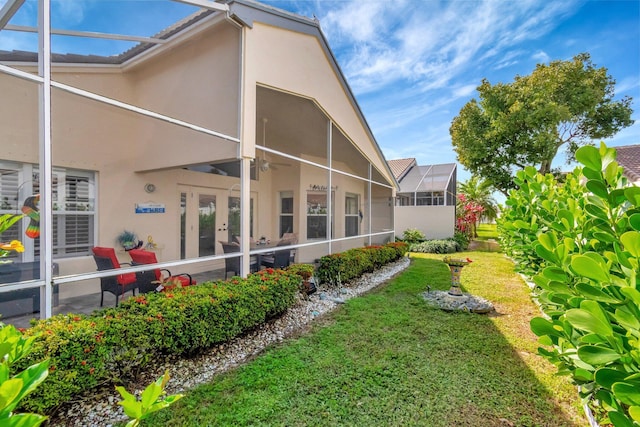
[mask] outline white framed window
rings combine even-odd
[[[52,172],[52,194],[53,216],[52,224],[53,254],[55,258],[90,254],[90,250],[94,246],[96,189],[94,172],[55,167]],[[20,213],[23,205],[28,197],[39,194],[40,188],[39,174],[37,165],[0,161],[0,213]],[[25,251],[21,256],[24,262],[32,260],[40,256],[40,238],[31,239],[24,234],[31,220],[25,218],[2,235],[2,240],[14,239],[21,240],[25,246]]]
[[[345,237],[356,236],[360,234],[359,231],[360,218],[359,209],[359,195],[351,193],[346,193],[345,198]]]
[[[307,239],[327,239],[327,221],[329,216],[328,213],[327,192],[311,191],[307,191]],[[335,194],[332,190],[331,194],[332,200],[332,213],[331,217],[333,220],[333,211]],[[331,228],[332,238],[334,233],[332,219]]]

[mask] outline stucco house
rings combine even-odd
[[[51,316],[53,305],[69,297],[100,292],[99,278],[114,274],[97,270],[91,251],[94,246],[115,247],[120,262],[130,262],[127,252],[116,244],[117,236],[126,230],[134,232],[159,259],[158,266],[195,273],[223,268],[226,258],[239,257],[243,276],[249,273],[251,259],[272,249],[253,243],[262,237],[274,243],[290,232],[285,246],[295,250],[295,262],[312,262],[323,255],[394,239],[394,200],[397,183],[316,20],[291,14],[250,0],[216,2],[205,0],[177,0],[192,9],[187,16],[155,35],[139,36],[49,28],[51,10],[61,4],[44,2],[39,25],[31,29],[11,24],[12,17],[28,4],[21,0],[9,0],[0,11],[0,33],[32,31],[40,42],[30,51],[0,50],[0,213],[18,213],[33,195],[39,194],[40,236],[34,239],[25,236],[29,217],[0,236],[0,240],[22,239],[26,251],[13,258],[14,265],[33,265],[36,272],[0,281],[0,303],[15,298],[15,292],[31,289],[40,295],[41,317]],[[57,53],[51,42],[79,37],[113,39],[127,44],[119,55]],[[239,252],[225,255],[221,242],[238,240]],[[124,267],[124,271],[140,271],[141,267]]]
[[[455,229],[457,164],[418,165],[415,158],[388,160],[389,166],[400,186],[395,199],[395,230],[400,237],[406,229],[417,229],[423,232],[428,239],[441,239],[453,237]]]
[[[624,172],[630,184],[640,185],[640,143],[635,145],[621,146],[615,147],[617,154],[617,163],[624,168]]]

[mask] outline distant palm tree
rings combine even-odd
[[[464,194],[468,200],[475,202],[484,208],[482,215],[482,218],[488,221],[492,221],[496,219],[498,212],[497,203],[492,195],[495,190],[488,181],[484,180],[478,176],[472,175],[470,180],[458,182],[457,194]]]

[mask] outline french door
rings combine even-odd
[[[213,188],[185,186],[180,186],[180,251],[181,259],[209,256],[223,253],[218,240],[228,240],[227,231],[227,216],[228,208],[227,191]]]
[[[223,253],[220,241],[232,241],[235,236],[240,236],[240,198],[230,193],[227,189],[187,186],[179,186],[180,208],[180,254],[182,259],[209,256]],[[252,196],[250,210],[250,228],[253,229],[253,204],[254,199]]]

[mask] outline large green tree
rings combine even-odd
[[[503,193],[514,187],[513,178],[515,172],[528,166],[535,166],[541,174],[550,172],[552,162],[561,147],[565,144],[570,161],[579,146],[591,143],[595,139],[607,138],[633,123],[630,97],[614,100],[615,81],[604,67],[597,68],[591,61],[589,54],[582,53],[567,61],[553,61],[548,64],[539,64],[529,76],[516,76],[512,83],[491,85],[485,78],[478,89],[480,100],[473,99],[467,103],[453,120],[450,130],[453,145],[459,162],[474,174],[481,176]]]

